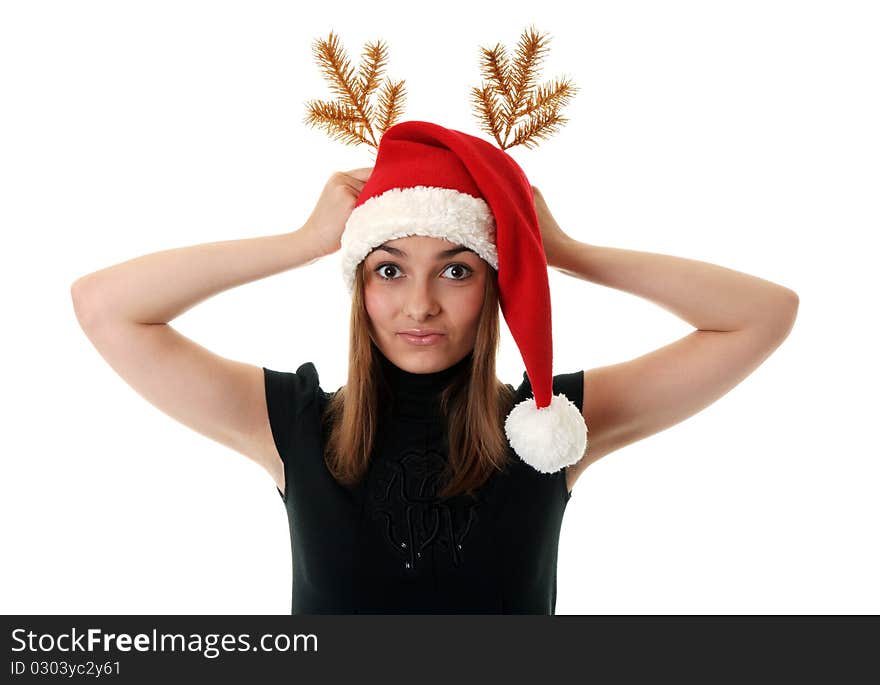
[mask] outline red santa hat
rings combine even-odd
[[[520,458],[540,472],[552,473],[580,460],[587,446],[587,428],[580,409],[563,394],[553,395],[551,306],[546,259],[531,185],[522,169],[508,153],[485,140],[426,121],[405,121],[388,128],[381,137],[373,170],[357,200],[341,238],[341,263],[346,286],[351,294],[358,264],[377,246],[386,241],[412,235],[437,237],[471,248],[497,271],[500,306],[508,327],[522,355],[534,396],[516,404],[505,420],[505,432],[512,448]]]

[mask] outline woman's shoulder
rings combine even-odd
[[[553,395],[562,394],[582,410],[583,402],[583,370],[575,371],[553,375]],[[533,391],[526,370],[522,375],[522,380],[517,388],[510,384],[506,384],[513,392],[517,403],[533,397]]]
[[[313,362],[308,361],[299,365],[296,371],[286,371],[263,367],[266,395],[270,414],[278,417],[288,419],[295,416],[313,404],[322,392],[319,374]]]

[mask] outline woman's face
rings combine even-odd
[[[365,303],[374,342],[388,359],[401,369],[414,373],[429,373],[445,369],[459,361],[474,348],[489,265],[470,249],[443,239],[424,236],[409,236],[385,242],[376,248],[364,260],[365,280],[364,291]],[[433,344],[419,345],[406,339],[400,332],[413,329],[437,330],[442,333]]]

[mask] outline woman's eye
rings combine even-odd
[[[470,277],[473,272],[473,268],[461,263],[455,263],[446,267],[445,272],[455,269],[455,275],[452,276],[451,280],[465,280]],[[374,271],[378,274],[380,278],[386,281],[396,280],[396,277],[388,275],[389,271],[399,270],[398,265],[391,263],[383,263],[377,267]]]
[[[464,280],[469,277],[473,270],[468,266],[464,264],[452,264],[447,267],[447,270],[452,269],[456,269],[457,273],[462,274],[465,274],[460,277],[453,277],[453,280]]]
[[[386,270],[397,269],[398,267],[393,264],[382,264],[374,270],[383,280],[396,280],[392,277],[388,277],[386,274]]]

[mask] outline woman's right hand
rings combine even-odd
[[[347,221],[362,190],[374,167],[364,167],[345,172],[335,172],[327,182],[313,211],[301,229],[311,235],[323,257],[332,254],[341,248],[341,237]]]

